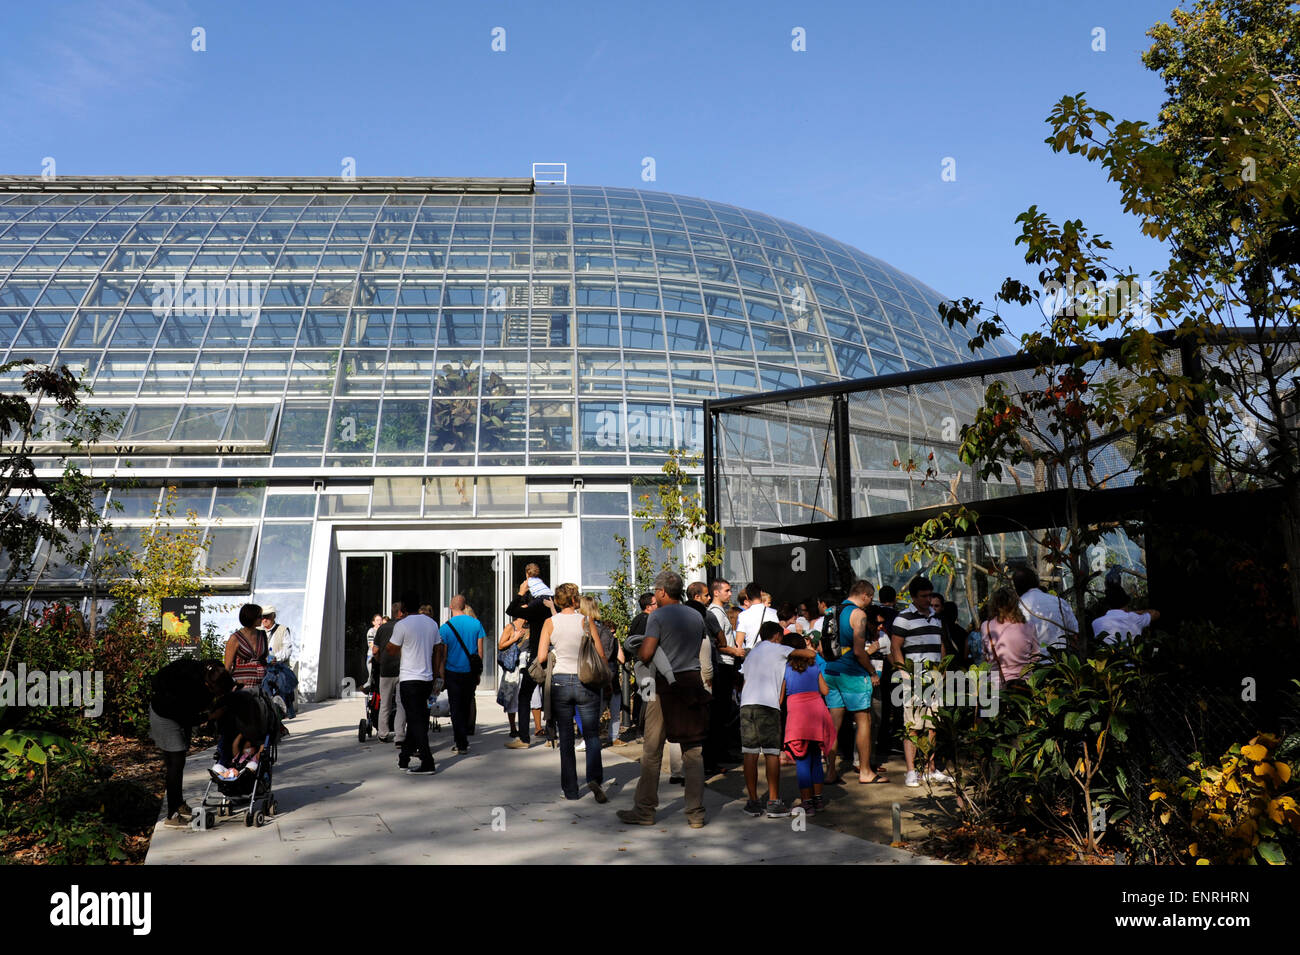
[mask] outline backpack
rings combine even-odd
[[[832,608],[828,607],[823,619],[821,642],[821,652],[823,659],[829,662],[839,657],[839,642],[838,638],[839,622],[839,616],[842,609],[842,604],[837,604]]]

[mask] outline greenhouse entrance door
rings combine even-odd
[[[553,570],[557,565],[557,550],[541,549],[518,550],[477,548],[472,550],[397,550],[342,553],[344,589],[344,624],[342,638],[342,672],[359,687],[366,681],[365,659],[368,645],[367,636],[375,614],[390,615],[393,602],[410,593],[422,605],[431,605],[435,618],[444,623],[449,615],[447,605],[453,595],[462,594],[485,630],[484,668],[479,690],[495,690],[497,681],[496,642],[505,624],[504,612],[525,578],[524,569],[530,562],[539,564],[542,578],[554,589]]]

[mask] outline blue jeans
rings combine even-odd
[[[574,722],[575,715],[580,715],[583,737],[586,743],[586,775],[588,783],[602,783],[603,773],[599,736],[600,694],[583,685],[576,674],[556,674],[552,678],[552,702],[553,720],[558,724],[562,788],[567,798],[576,799],[580,796],[577,782]]]

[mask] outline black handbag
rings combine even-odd
[[[481,681],[483,666],[482,657],[477,653],[472,653],[466,645],[460,633],[453,623],[454,618],[450,618],[447,624],[452,630],[467,656],[474,685],[478,686]]]

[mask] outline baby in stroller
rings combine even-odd
[[[211,770],[212,777],[221,781],[236,781],[244,774],[257,775],[264,748],[268,742],[275,743],[286,732],[280,722],[278,712],[269,702],[264,692],[236,688],[229,672],[223,669],[215,672],[211,678],[212,688],[217,698],[211,713],[218,730],[217,758]]]

